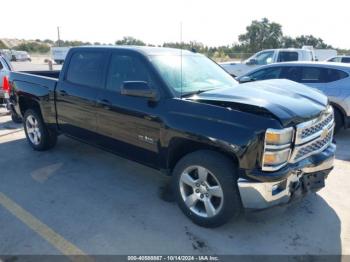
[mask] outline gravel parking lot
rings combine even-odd
[[[0,119],[0,191],[0,253],[8,255],[31,254],[208,254],[350,254],[350,208],[349,195],[350,181],[349,177],[350,165],[350,131],[344,131],[337,136],[338,153],[335,168],[328,178],[326,188],[316,195],[309,195],[300,202],[287,207],[246,214],[222,227],[214,229],[201,228],[191,223],[181,212],[173,202],[164,201],[164,188],[170,180],[156,171],[95,148],[61,136],[56,147],[49,152],[35,152],[27,144],[21,126],[13,124],[2,109]]]

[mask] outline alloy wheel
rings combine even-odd
[[[189,209],[194,213],[199,216],[209,218],[207,217],[212,217],[218,214],[222,208],[224,199],[224,196],[222,188],[218,180],[212,172],[205,168],[201,166],[190,166],[185,169],[182,173],[180,177],[179,183],[181,195],[184,202]]]

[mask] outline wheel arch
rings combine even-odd
[[[166,161],[166,166],[167,174],[170,175],[172,174],[172,171],[180,159],[189,154],[201,150],[207,150],[217,152],[231,160],[233,160],[238,169],[239,167],[239,159],[235,153],[226,150],[217,146],[211,145],[206,143],[185,138],[174,138],[170,141]]]
[[[37,113],[41,114],[41,107],[39,101],[34,98],[30,97],[23,96],[19,96],[18,100],[18,104],[20,112],[22,116],[23,117],[25,113],[28,109],[32,109],[36,111]]]
[[[334,109],[339,111],[341,114],[343,127],[345,126],[346,120],[346,113],[342,106],[340,106],[340,105],[333,102],[330,102],[330,103]]]

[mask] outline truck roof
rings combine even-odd
[[[142,46],[131,46],[133,45],[127,46],[113,46],[97,45],[95,46],[86,46],[74,47],[71,49],[101,49],[122,50],[129,50],[138,52],[148,56],[149,55],[160,55],[160,54],[164,55],[168,54],[169,55],[179,55],[182,49],[164,47],[160,47]],[[183,49],[182,51],[182,55],[192,55],[196,53]]]
[[[289,52],[296,51],[305,51],[309,52],[312,51],[312,50],[304,48],[278,48],[274,49],[265,49],[258,52],[265,51],[291,51]]]

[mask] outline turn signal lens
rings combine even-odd
[[[275,143],[279,141],[280,141],[280,134],[272,133],[266,133],[266,141],[269,143]]]
[[[264,165],[273,166],[277,166],[285,163],[288,161],[290,153],[290,149],[284,149],[286,150],[271,152],[265,152],[263,160],[264,164]]]
[[[268,145],[282,145],[289,144],[292,142],[293,134],[293,128],[287,128],[285,129],[280,129],[282,130],[274,129],[267,129],[265,136],[265,143]]]

